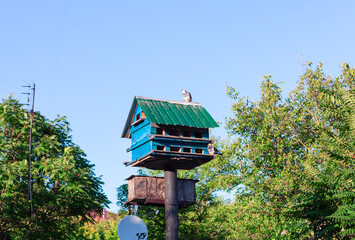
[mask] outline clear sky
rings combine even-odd
[[[272,75],[275,82],[285,82],[281,85],[286,93],[295,87],[298,77],[303,71],[302,64],[308,61],[323,62],[326,73],[336,75],[342,62],[349,62],[353,67],[355,62],[355,13],[355,1],[304,0],[290,1],[183,0],[179,1],[145,0],[115,0],[109,1],[77,0],[37,1],[0,0],[0,97],[4,98],[13,92],[15,98],[25,101],[21,86],[32,82],[36,83],[36,100],[35,109],[52,120],[58,115],[66,115],[71,124],[73,139],[87,154],[88,159],[95,165],[95,173],[102,176],[105,192],[113,203],[110,210],[117,211],[115,193],[118,186],[125,183],[124,179],[135,173],[137,169],[124,167],[122,163],[129,160],[132,156],[125,151],[130,145],[130,140],[120,138],[134,95],[181,101],[181,87],[192,93],[193,101],[200,102],[218,122],[230,114],[231,101],[225,95],[227,83],[236,88],[241,94],[255,99],[259,98],[259,83],[264,75]],[[212,132],[218,136],[226,136],[225,130],[221,127]]]

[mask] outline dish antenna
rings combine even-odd
[[[146,225],[143,220],[138,217],[134,215],[129,215],[125,217],[119,222],[117,230],[118,236],[120,240],[147,240],[148,238],[148,230]]]

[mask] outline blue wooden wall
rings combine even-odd
[[[144,121],[136,125],[131,126],[131,146],[130,151],[132,151],[132,161],[136,160],[147,155],[152,149],[152,145],[150,141],[149,142],[149,138],[151,135],[151,126],[147,118],[145,118]],[[134,119],[135,121],[137,115],[142,113],[142,110],[138,104],[138,106],[134,115]]]
[[[131,134],[131,148],[127,151],[132,151],[132,162],[142,158],[148,155],[153,150],[162,150],[157,148],[164,147],[164,151],[169,152],[169,155],[175,155],[171,152],[175,148],[179,148],[180,154],[175,154],[180,156],[186,151],[192,154],[194,153],[199,154],[208,154],[207,147],[208,141],[204,141],[203,139],[209,139],[209,133],[208,129],[202,129],[190,128],[184,127],[183,130],[190,132],[190,138],[181,139],[173,138],[168,138],[157,135],[151,140],[150,139],[151,136],[157,134],[157,128],[151,126],[151,125],[147,118],[140,120],[135,124],[138,114],[142,114],[142,108],[138,105],[135,111],[133,122],[130,130]],[[165,126],[165,134],[168,136],[172,134],[174,130],[179,130],[178,126],[169,127],[171,126]],[[180,131],[180,136],[176,137],[183,137],[183,131]]]

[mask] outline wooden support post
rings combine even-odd
[[[165,185],[165,204],[166,226],[166,240],[178,240],[178,229],[179,225],[178,216],[178,197],[177,192],[178,194],[177,183],[177,170],[175,166],[166,166],[164,171]]]

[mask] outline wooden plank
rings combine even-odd
[[[157,193],[156,193],[159,199],[165,199],[165,183],[163,178],[159,178],[161,179],[157,180]]]
[[[141,177],[136,177],[135,180],[135,198],[138,199],[146,199],[147,197],[147,178]]]
[[[159,198],[156,193],[157,193],[157,179],[155,178],[148,178],[148,179],[147,183],[148,182],[147,186],[148,184],[147,195],[147,199],[159,199]]]
[[[144,205],[153,206],[158,206],[163,207],[165,204],[165,200],[163,199],[147,199],[144,204]]]
[[[155,200],[150,200],[142,201],[138,200],[130,201],[125,202],[124,205],[141,205],[148,206],[163,207],[165,206],[165,202],[161,200],[153,199]],[[196,203],[194,202],[184,202],[178,201],[178,205],[179,209],[187,208],[188,207]]]
[[[136,126],[145,120],[147,118],[141,118],[137,120],[130,125],[135,126]]]
[[[186,181],[184,181],[178,180],[177,185],[178,197],[178,201],[184,201],[186,200],[184,194],[184,185]]]
[[[213,157],[214,156],[210,154],[198,153],[184,152],[168,151],[158,150],[154,150],[154,152],[166,154],[177,155],[179,154],[180,155],[198,156],[203,156],[203,157],[207,155],[208,156],[209,156]]]
[[[136,204],[140,205],[157,206],[164,206],[165,200],[165,179],[161,177],[157,177],[135,176],[134,175],[129,177],[128,188],[129,189],[128,196],[128,200],[125,204],[133,205]],[[186,179],[177,179],[177,185],[178,205],[183,208],[194,204],[196,200],[195,187],[196,180]]]
[[[177,166],[178,169],[183,169],[188,170],[203,164],[206,163],[212,159],[212,158],[205,159],[205,158],[200,159],[198,158],[186,158],[180,157],[182,158],[169,159],[158,157],[149,156],[143,160],[138,162],[136,162],[131,166],[138,167],[144,167],[149,169],[158,170],[163,170],[163,166],[167,164],[171,163]]]
[[[193,181],[184,181],[183,187],[184,197],[184,201],[189,202],[195,202],[196,200],[195,182]]]
[[[154,134],[150,136],[150,140],[157,138],[171,139],[188,140],[186,141],[197,142],[211,142],[211,144],[214,140],[213,139],[203,138],[198,138],[198,139],[191,137],[180,137],[168,135],[164,135]],[[202,130],[200,129],[197,131]],[[196,131],[197,130],[193,130],[194,131]]]
[[[127,200],[130,201],[134,199],[135,197],[135,192],[134,179],[133,179],[129,181],[128,184],[128,195]]]

